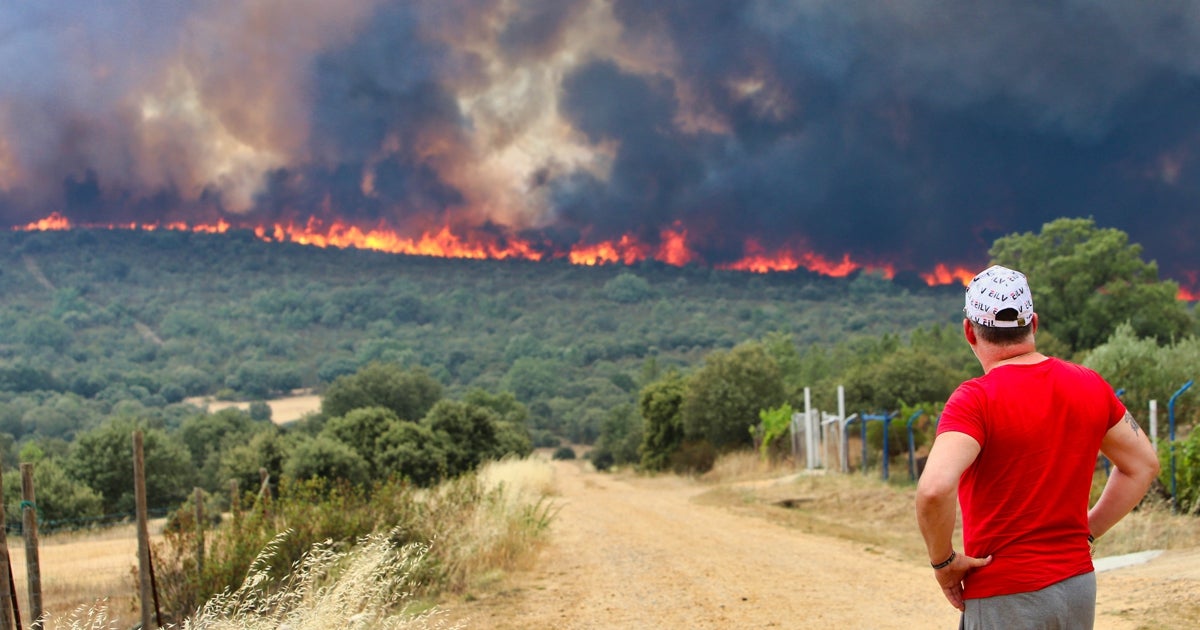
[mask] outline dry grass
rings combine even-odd
[[[437,610],[411,610],[413,601],[409,589],[415,585],[412,579],[426,560],[428,548],[418,544],[397,548],[390,542],[391,536],[385,534],[367,537],[348,550],[337,552],[331,544],[317,545],[296,565],[283,583],[271,583],[267,559],[276,549],[270,544],[260,555],[260,559],[241,586],[211,599],[178,627],[184,630],[311,630],[331,628],[392,630],[457,627],[446,625]],[[96,630],[122,627],[119,621],[111,618],[105,603],[77,608],[73,613],[60,619],[51,619],[52,627],[75,630]],[[277,544],[286,533],[277,538]]]
[[[298,390],[295,394],[266,401],[272,411],[271,419],[274,424],[281,425],[298,420],[307,414],[320,410],[321,397],[306,390]],[[251,402],[218,401],[210,397],[187,398],[185,402],[207,409],[211,413],[232,407],[248,411]]]
[[[883,550],[918,560],[925,555],[924,545],[915,521],[915,486],[903,473],[884,483],[877,472],[843,474],[796,470],[788,463],[763,463],[755,452],[740,452],[722,456],[701,480],[715,486],[700,500],[749,511],[807,532],[830,535],[862,543],[870,549]],[[1172,514],[1168,503],[1152,496],[1101,539],[1097,556],[1117,555],[1153,549],[1192,549],[1200,547],[1200,530],[1195,516]],[[1094,480],[1093,498],[1098,495],[1107,477],[1099,471]],[[961,547],[961,520],[955,543]]]
[[[392,536],[385,534],[366,537],[347,551],[335,551],[331,544],[316,545],[293,569],[283,585],[270,584],[268,562],[258,562],[240,588],[211,599],[193,616],[182,623],[183,630],[269,629],[310,630],[333,628],[364,628],[396,629],[445,627],[436,610],[411,613],[408,604],[412,602],[410,589],[416,586],[413,579],[426,559],[427,547],[412,544],[398,549],[390,541]],[[264,559],[274,551],[269,545],[260,557]]]
[[[455,520],[460,525],[449,529],[435,542],[437,555],[447,566],[450,576],[448,587],[450,591],[461,592],[496,581],[506,572],[525,567],[535,556],[556,509],[550,497],[555,493],[553,466],[540,456],[521,459],[511,459],[485,464],[474,479],[468,478],[442,485],[436,492],[454,495],[457,483],[479,483],[483,491],[482,500],[462,512]]]
[[[134,571],[137,564],[137,542],[135,526],[131,524],[95,530],[46,534],[40,536],[38,553],[43,597],[43,610],[52,613],[92,608],[102,601],[106,622],[128,621],[137,617],[135,603],[137,588]],[[29,618],[26,556],[23,538],[11,535],[8,540],[16,590],[23,621]],[[151,521],[150,529],[153,538],[162,529],[163,520]],[[56,626],[51,623],[45,627],[51,630]]]
[[[370,542],[365,550],[334,554],[328,549],[315,549],[305,573],[293,577],[287,586],[295,594],[301,588],[306,597],[283,608],[283,602],[254,599],[248,590],[221,598],[222,613],[211,607],[190,622],[190,628],[279,628],[358,627],[440,627],[435,615],[403,615],[404,605],[425,606],[416,600],[393,606],[394,617],[361,616],[376,609],[350,612],[354,601],[380,602],[381,592],[366,590],[369,585],[379,586],[379,580],[340,586],[326,578],[333,574],[362,576],[369,566],[383,571],[383,561],[392,562],[389,572],[409,578],[418,561],[432,556],[452,573],[451,588],[463,589],[496,580],[507,571],[525,565],[541,543],[555,509],[549,497],[555,493],[554,467],[545,457],[488,463],[475,474],[430,490],[431,507],[451,524],[434,543],[436,550],[408,548],[398,557],[395,550],[386,553],[378,541]],[[48,630],[59,628],[126,628],[139,621],[134,573],[137,543],[133,525],[89,532],[58,533],[42,537],[39,553]],[[23,620],[28,622],[24,553],[20,537],[9,538]],[[246,618],[252,602],[257,609],[271,608],[273,616],[260,619]],[[296,616],[324,620],[296,626]],[[161,531],[161,521],[152,524],[151,532]]]

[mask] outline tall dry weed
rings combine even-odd
[[[543,539],[557,508],[551,498],[554,491],[553,467],[544,459],[526,458],[487,463],[476,475],[464,477],[439,486],[429,501],[432,510],[439,511],[442,504],[455,514],[446,514],[437,520],[449,519],[455,522],[435,539],[435,552],[441,562],[442,576],[447,590],[459,592],[469,587],[476,579],[515,568],[534,557],[533,552]]]
[[[758,452],[753,450],[739,450],[720,455],[714,463],[712,468],[701,477],[703,481],[717,484],[758,479],[796,472],[791,462],[772,459],[764,460]]]
[[[287,534],[282,534],[265,549],[246,579],[236,590],[224,592],[205,603],[196,614],[183,621],[180,627],[184,630],[314,630],[332,628],[422,629],[447,627],[436,609],[412,613],[414,578],[429,559],[428,546],[415,543],[397,547],[393,541],[394,533],[367,536],[347,550],[337,551],[331,540],[314,546],[281,583],[274,583],[270,570],[269,556],[276,551]]]

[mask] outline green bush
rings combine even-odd
[[[176,622],[219,593],[235,590],[252,570],[266,581],[286,582],[297,569],[297,563],[319,543],[340,550],[352,548],[363,536],[386,534],[390,543],[398,547],[414,544],[430,547],[429,561],[422,563],[411,584],[415,594],[460,591],[478,574],[501,569],[531,547],[547,531],[553,512],[545,497],[529,497],[505,484],[490,488],[476,475],[466,475],[429,490],[419,490],[406,482],[392,481],[366,488],[320,479],[281,482],[278,497],[243,502],[246,508],[205,533],[206,549],[203,570],[197,571],[195,550],[197,543],[194,518],[191,509],[179,509],[173,530],[164,532],[163,541],[152,548],[161,604],[168,622]]]
[[[1174,443],[1175,466],[1175,505],[1179,511],[1191,514],[1200,513],[1200,431],[1193,427],[1186,438],[1178,440]],[[1161,470],[1160,480],[1168,491],[1171,487],[1171,463],[1170,459],[1171,445],[1165,440],[1160,440],[1159,445]]]
[[[575,450],[568,446],[562,446],[555,450],[552,456],[552,459],[557,460],[574,460],[577,456]]]

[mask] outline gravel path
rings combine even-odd
[[[498,591],[448,606],[452,619],[463,621],[470,627],[502,630],[620,628],[847,628],[898,629],[957,627],[957,612],[946,603],[927,569],[918,561],[843,540],[806,533],[691,499],[709,488],[680,477],[620,477],[585,471],[581,462],[555,462],[560,510],[549,542],[532,569],[511,574]],[[1160,625],[1152,620],[1165,601],[1183,602],[1185,610],[1200,611],[1200,555],[1168,552],[1146,564],[1101,573],[1098,629],[1197,627],[1189,623]]]

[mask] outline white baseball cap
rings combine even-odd
[[[1006,328],[1022,327],[1031,324],[1034,313],[1032,295],[1024,274],[999,265],[994,265],[975,276],[967,287],[965,298],[964,315],[970,320],[982,326]],[[1000,312],[1008,309],[1015,310],[1015,318],[995,319]]]

